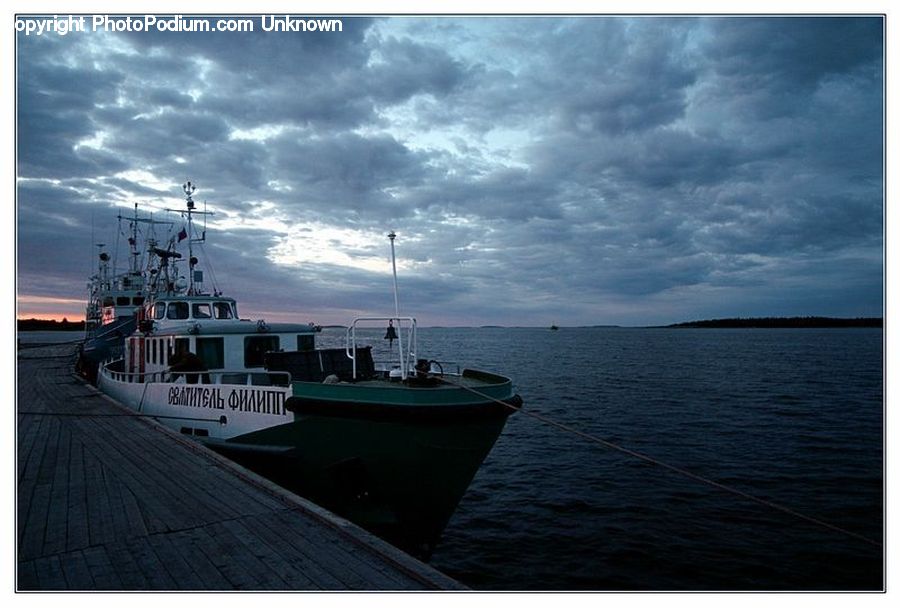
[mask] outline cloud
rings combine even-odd
[[[397,230],[405,304],[432,323],[563,324],[671,322],[703,316],[794,314],[881,314],[883,229],[883,20],[870,17],[625,17],[435,18],[345,18],[343,33],[147,33],[17,37],[18,284],[21,295],[73,299],[90,269],[90,231],[115,239],[115,214],[137,202],[156,215],[180,205],[180,184],[189,178],[201,187],[195,198],[214,210],[204,253],[221,284],[245,303],[242,312],[338,322],[370,306],[391,309],[390,282],[386,280],[387,230]]]

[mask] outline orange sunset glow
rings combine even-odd
[[[85,302],[81,300],[68,298],[60,298],[22,294],[18,294],[17,301],[17,319],[39,319],[61,321],[65,318],[69,321],[83,321]]]

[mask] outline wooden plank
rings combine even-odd
[[[128,541],[129,545],[136,548],[142,557],[146,575],[150,584],[150,588],[164,590],[174,590],[179,588],[175,578],[181,576],[181,573],[174,571],[170,573],[163,561],[161,560],[154,547],[149,540],[152,537],[142,537],[133,539]]]
[[[30,531],[30,536],[34,536],[34,531],[30,528],[26,528],[32,506],[34,502],[34,494],[37,483],[37,474],[43,454],[46,448],[48,438],[46,434],[38,434],[32,438],[34,443],[27,452],[26,461],[22,468],[22,473],[17,481],[17,522],[18,546],[21,551],[26,529]],[[43,421],[43,416],[42,420],[36,426],[41,427]]]
[[[179,458],[173,462],[171,449],[165,451],[159,446],[160,438],[155,436],[154,429],[146,428],[143,422],[138,423],[142,426],[140,433],[131,433],[132,439],[140,439],[141,443],[133,446],[129,446],[120,433],[109,427],[109,421],[101,421],[101,426],[109,430],[110,436],[109,447],[115,447],[123,453],[141,454],[141,461],[139,467],[134,460],[126,460],[124,464],[135,471],[135,475],[139,475],[145,478],[145,482],[154,487],[156,496],[160,498],[167,498],[168,502],[176,507],[177,511],[173,514],[175,519],[182,521],[185,528],[206,524],[223,517],[227,518],[235,516],[237,512],[210,490],[203,487],[204,473],[193,459],[184,454],[179,454]]]
[[[93,546],[83,550],[83,554],[95,585],[95,589],[100,590],[123,590],[122,582],[115,570],[108,554],[106,546]]]
[[[147,541],[171,578],[175,589],[184,591],[217,588],[224,589],[227,582],[216,573],[212,574],[204,571],[204,565],[198,564],[197,556],[191,551],[190,540],[181,538],[182,532],[162,535],[155,535],[147,537]],[[216,587],[208,586],[210,580],[217,580],[221,578],[220,586]],[[181,545],[187,558],[178,550]]]
[[[34,465],[28,472],[20,487],[23,494],[31,493],[29,499],[23,504],[27,506],[27,511],[24,515],[24,526],[20,538],[19,548],[21,559],[31,559],[45,555],[43,547],[52,505],[51,499],[53,476],[57,464],[56,459],[58,450],[60,426],[59,422],[51,419],[47,424],[45,445],[39,460],[35,460]]]
[[[36,415],[27,415],[19,414],[17,417],[17,435],[20,439],[17,443],[17,479],[22,479],[25,474],[25,470],[29,460],[29,456],[33,453],[40,431],[41,424],[45,417]]]
[[[221,523],[214,523],[201,529],[207,536],[201,547],[218,569],[229,581],[236,590],[266,589],[270,579],[265,572],[265,568],[252,553],[247,551],[229,530]]]
[[[71,433],[65,425],[60,425],[59,444],[54,465],[54,473],[51,485],[50,505],[42,553],[45,555],[58,554],[66,551],[68,511],[67,507],[69,487],[69,463],[71,459]]]
[[[28,560],[41,557],[42,553],[48,512],[50,503],[51,488],[50,484],[41,484],[36,486],[30,498],[30,502],[25,519],[24,529],[19,542],[19,560]]]
[[[276,551],[284,557],[284,561],[289,564],[305,577],[313,581],[317,587],[327,590],[346,589],[344,583],[332,572],[320,566],[319,562],[314,557],[299,549],[290,540],[290,531],[282,529],[276,530],[268,526],[264,519],[251,519],[243,520],[249,530],[258,535],[262,541],[269,543]]]
[[[41,590],[38,578],[35,564],[33,560],[23,561],[20,559],[17,564],[17,575],[16,586],[17,590],[27,591],[32,590]]]
[[[244,522],[247,518],[239,520],[233,520],[222,523],[234,536],[240,542],[258,559],[271,584],[269,588],[275,589],[284,588],[295,588],[314,589],[315,587],[310,579],[284,562],[284,556],[280,555],[270,544],[262,540],[256,535],[251,532]]]
[[[401,589],[422,588],[422,582],[385,555],[391,553],[363,532],[351,543],[352,527],[323,525],[328,515],[203,448],[165,430],[157,424],[125,412],[68,375],[70,359],[33,358],[18,361],[17,471],[18,589],[121,590],[160,590]]]
[[[67,583],[62,568],[59,557],[55,555],[47,557],[43,557],[35,560],[35,568],[37,573],[39,588],[42,590],[67,590]]]
[[[61,431],[61,423],[58,417],[48,417],[47,423],[48,427],[44,432],[47,434],[47,445],[40,462],[37,472],[36,482],[39,484],[52,484],[57,466],[57,457],[59,449],[59,439]]]
[[[92,454],[85,458],[85,473],[88,519],[88,529],[91,546],[102,545],[113,541],[112,526],[112,519],[109,504],[109,500],[104,490],[105,484],[103,477],[103,466],[101,461]]]
[[[60,561],[67,584],[67,589],[74,591],[83,591],[95,589],[95,584],[83,552],[78,550],[60,554]]]
[[[187,456],[184,462],[190,466],[182,470],[180,475],[172,481],[177,482],[183,490],[194,493],[210,506],[219,510],[219,518],[230,519],[253,514],[261,514],[271,510],[285,508],[284,502],[266,492],[260,492],[258,488],[237,477],[234,470],[223,468],[221,457],[191,440],[185,438],[182,442]],[[166,440],[171,438],[168,432],[148,424],[148,433],[155,435],[149,437],[144,449],[158,451],[159,459],[149,458],[154,462],[165,463],[167,454],[165,447],[169,442],[160,442],[156,435],[165,433]]]
[[[123,514],[126,521],[127,536],[132,537],[139,537],[148,536],[149,532],[141,509],[136,497],[131,488],[126,485],[124,481],[119,480],[119,490],[121,499]]]
[[[82,430],[82,436],[85,440],[84,446],[87,457],[104,459],[118,471],[120,478],[126,486],[135,496],[140,506],[143,518],[150,532],[169,531],[171,522],[180,521],[174,509],[177,499],[164,497],[157,485],[158,479],[146,476],[141,467],[134,461],[136,457],[134,451],[124,455],[111,449],[109,445],[99,439],[102,435],[95,423],[94,418],[78,420]]]
[[[161,538],[165,538],[175,552],[182,557],[184,562],[190,564],[190,570],[203,580],[203,589],[231,589],[230,583],[202,549],[202,545],[207,537],[200,528],[195,529],[185,530],[164,536],[158,535],[151,537],[153,544],[158,546]]]
[[[288,559],[284,551],[274,544],[254,532],[248,525],[250,518],[245,518],[227,523],[233,531],[244,543],[253,548],[257,556],[268,568],[273,569],[283,581],[287,589],[294,589],[315,590],[320,588],[316,582],[302,570],[298,568],[295,560]]]
[[[87,508],[86,482],[84,468],[85,452],[83,443],[73,436],[69,459],[68,491],[66,504],[67,516],[66,546],[68,551],[72,551],[85,548],[90,545]]]
[[[124,503],[122,484],[111,468],[105,467],[103,476],[104,482],[104,490],[108,497],[109,503],[112,534],[113,538],[121,540],[132,536]]]
[[[396,583],[387,578],[378,570],[359,560],[352,549],[352,545],[348,546],[346,542],[340,543],[338,533],[296,513],[289,513],[276,518],[267,518],[266,524],[288,533],[289,541],[301,552],[315,558],[322,567],[335,574],[347,589],[363,590],[374,584],[381,589],[392,589]],[[309,550],[314,547],[316,552],[312,556]]]
[[[161,563],[156,568],[154,562],[155,556],[150,560],[146,550],[142,551],[135,546],[134,542],[141,542],[143,538],[136,541],[132,540],[126,544],[124,540],[117,542],[107,543],[106,546],[111,565],[120,581],[123,590],[142,589],[157,589],[150,581],[159,574],[157,569],[162,567]]]

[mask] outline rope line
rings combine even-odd
[[[576,435],[582,438],[602,445],[608,448],[660,467],[707,485],[743,498],[777,511],[787,514],[813,524],[823,527],[877,547],[881,548],[883,543],[825,521],[799,512],[774,502],[756,496],[697,474],[680,467],[666,463],[650,456],[619,445],[534,412],[507,403],[462,384],[450,381],[445,376],[444,381],[466,390],[482,398],[495,402],[515,411],[538,420],[546,424]]]

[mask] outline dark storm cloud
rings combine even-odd
[[[436,175],[420,188],[410,188],[409,199],[405,202],[412,207],[441,215],[463,215],[485,219],[525,220],[537,217],[562,219],[555,185],[524,169],[501,167],[486,173],[445,176]]]
[[[379,43],[379,63],[375,65],[369,73],[369,88],[374,98],[381,102],[390,103],[400,102],[416,94],[427,93],[437,96],[449,93],[465,79],[465,70],[461,62],[453,59],[446,50],[429,45],[418,44],[408,39],[399,40],[391,37]]]
[[[42,272],[70,289],[84,277],[88,247],[71,239],[111,212],[110,203],[139,198],[161,208],[178,207],[179,183],[192,178],[217,214],[205,248],[222,283],[252,311],[362,312],[368,304],[391,308],[386,276],[339,262],[271,261],[273,250],[294,240],[302,252],[314,224],[374,235],[397,229],[399,253],[414,266],[403,272],[404,302],[439,322],[545,323],[566,313],[573,322],[651,323],[709,316],[764,314],[879,314],[881,306],[883,47],[881,18],[649,18],[590,18],[344,19],[344,33],[150,34],[18,38],[18,174],[20,285],[43,295],[61,295],[34,278]],[[384,244],[364,245],[335,236],[330,246],[352,259],[367,259]],[[55,259],[39,243],[56,242],[68,260]]]
[[[773,83],[784,87],[811,86],[827,75],[845,73],[861,65],[880,59],[882,52],[882,20],[876,17],[860,18],[828,17],[787,17],[772,19],[721,19],[715,25],[711,43],[707,49],[716,72],[738,78],[749,87],[754,86],[772,87]]]
[[[311,203],[316,204],[323,212],[336,208],[378,215],[387,212],[398,215],[404,215],[413,211],[413,207],[402,207],[392,201],[384,189],[398,186],[411,187],[421,181],[428,155],[413,152],[390,136],[363,137],[352,133],[345,133],[322,140],[299,139],[293,136],[281,137],[271,145],[272,162],[299,185],[306,185],[312,197]]]
[[[116,214],[111,207],[95,204],[81,188],[59,186],[43,182],[26,182],[18,185],[19,199],[29,201],[28,205],[20,205],[18,209],[18,278],[20,293],[50,297],[77,298],[86,292],[84,288],[88,276],[96,269],[93,257],[96,250],[91,242],[95,217],[102,218],[99,228],[103,229],[103,239],[115,237],[115,224],[109,221]]]

